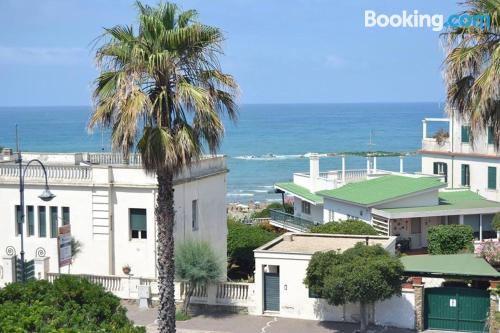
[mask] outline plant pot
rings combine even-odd
[[[122,270],[125,275],[129,275],[131,271],[131,268],[129,267],[123,267]]]

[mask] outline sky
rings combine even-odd
[[[461,10],[454,0],[186,0],[176,2],[184,9],[197,9],[201,22],[219,27],[225,33],[224,54],[221,59],[223,70],[234,75],[241,87],[240,103],[328,103],[407,102],[443,101],[445,94],[442,72],[444,53],[439,33],[429,28],[367,28],[364,24],[365,10],[373,10],[381,14],[400,14],[403,10],[428,14],[442,14],[446,17]],[[136,10],[131,0],[0,0],[0,106],[41,106],[90,105],[93,81],[98,73],[94,60],[93,40],[103,33],[103,28],[121,24],[135,24]],[[158,1],[143,1],[152,5]]]

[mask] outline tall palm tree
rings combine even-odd
[[[471,139],[484,130],[489,126],[493,126],[494,142],[496,147],[500,149],[500,0],[467,0],[463,3],[467,8],[463,13],[471,15],[489,15],[490,19],[489,28],[486,24],[482,27],[457,27],[451,28],[443,34],[447,52],[447,56],[445,60],[445,79],[447,86],[447,93],[448,113],[452,116],[458,116],[463,119],[470,121],[471,127]]]
[[[106,29],[96,53],[96,60],[101,73],[96,80],[94,94],[95,108],[88,127],[104,126],[112,129],[112,146],[127,157],[136,144],[146,171],[157,176],[158,190],[155,212],[157,227],[157,260],[160,300],[158,317],[160,332],[175,332],[174,273],[174,247],[173,228],[175,215],[173,181],[174,176],[200,158],[205,148],[212,155],[220,145],[224,132],[221,116],[225,115],[236,121],[237,109],[235,101],[239,89],[233,77],[221,71],[217,56],[222,54],[221,43],[224,37],[219,29],[198,23],[197,12],[193,10],[182,11],[173,3],[163,3],[153,8],[137,1],[138,15],[138,26],[117,26]]]

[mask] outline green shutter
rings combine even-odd
[[[496,189],[496,174],[497,172],[496,167],[488,167],[488,189]]]
[[[469,165],[465,164],[462,164],[461,167],[461,185],[464,186],[468,186],[470,185],[469,180]]]
[[[27,206],[27,212],[28,230],[28,236],[33,236],[34,234],[34,207],[32,206]]]
[[[438,162],[434,162],[433,165],[433,174],[437,175],[438,173]]]
[[[39,237],[46,237],[46,208],[43,206],[39,206],[38,209],[38,215],[39,233]]]
[[[147,230],[146,215],[146,209],[130,209],[130,224],[131,230],[145,231]]]
[[[22,218],[21,209],[19,205],[16,205],[15,217],[16,223],[16,234],[20,234],[20,233],[22,229]]]
[[[494,143],[493,134],[493,127],[489,126],[491,127],[488,127],[488,144],[492,144]]]
[[[58,219],[57,221],[58,216],[57,207],[50,207],[50,216],[51,230],[50,230],[52,239],[53,238],[56,238],[58,235]]]
[[[71,224],[70,223],[70,208],[68,207],[62,207],[63,222],[62,220],[63,225]]]
[[[469,143],[470,141],[470,126],[462,126],[461,131],[461,142],[464,143]]]

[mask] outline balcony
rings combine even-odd
[[[275,226],[291,231],[298,232],[306,232],[312,227],[318,224],[318,223],[301,218],[284,212],[279,210],[275,210],[271,209],[270,212],[270,223]]]
[[[451,148],[450,147],[450,142],[448,138],[440,143],[435,139],[433,138],[424,138],[422,141],[422,150],[424,151],[445,152],[449,152]]]

